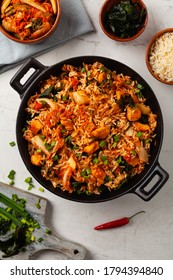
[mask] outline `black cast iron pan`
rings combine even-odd
[[[145,80],[136,72],[127,66],[117,61],[108,58],[95,56],[82,56],[68,59],[49,67],[45,66],[36,60],[32,58],[23,65],[10,81],[10,85],[18,92],[21,98],[21,102],[17,118],[16,131],[18,147],[22,158],[27,168],[31,174],[40,184],[53,193],[63,198],[79,202],[101,202],[117,198],[127,193],[132,193],[136,194],[146,201],[149,201],[164,185],[168,179],[169,175],[160,165],[158,161],[163,139],[163,132],[164,132],[162,112],[155,94]],[[83,63],[93,63],[97,61],[103,63],[108,68],[116,71],[125,75],[129,75],[132,79],[137,81],[145,87],[143,93],[146,98],[147,103],[158,117],[158,123],[156,133],[155,143],[151,148],[151,153],[150,162],[140,174],[134,177],[120,188],[111,192],[108,191],[100,195],[94,195],[78,194],[74,193],[70,194],[66,192],[61,191],[60,188],[54,188],[49,181],[47,181],[41,176],[39,167],[32,165],[30,161],[30,157],[28,152],[27,143],[22,135],[22,130],[25,125],[26,117],[25,109],[27,106],[27,102],[31,95],[33,95],[37,89],[38,83],[46,79],[51,75],[60,75],[63,64],[70,64],[75,66],[79,66]],[[34,71],[23,85],[21,80],[32,68]]]

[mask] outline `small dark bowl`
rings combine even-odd
[[[130,37],[126,38],[122,38],[117,36],[106,26],[105,22],[105,18],[109,10],[114,6],[123,1],[121,0],[106,0],[102,6],[100,10],[99,19],[100,25],[104,33],[110,38],[116,41],[123,42],[127,42],[135,39],[143,33],[146,27],[148,20],[148,14],[146,6],[143,2],[142,0],[131,0],[132,3],[137,3],[140,8],[141,9],[145,9],[146,11],[145,17],[143,21],[143,26],[140,28],[138,30],[136,34]]]
[[[2,24],[2,20],[0,16],[0,31],[9,39],[15,42],[25,44],[34,44],[39,43],[43,41],[49,37],[56,29],[59,23],[59,22],[61,15],[61,9],[60,0],[56,0],[57,10],[57,12],[55,20],[53,26],[43,35],[35,39],[33,39],[21,40],[13,36],[13,34],[9,32],[4,28]],[[2,0],[0,0],[0,5],[2,8]]]
[[[166,28],[168,29],[164,29],[155,34],[153,37],[150,41],[147,47],[146,52],[146,59],[145,57],[147,68],[148,66],[148,69],[154,78],[161,82],[165,84],[173,85],[173,81],[169,81],[161,79],[158,74],[157,74],[154,72],[152,67],[150,63],[151,49],[154,45],[157,39],[158,39],[163,35],[167,33],[173,33],[173,28]]]

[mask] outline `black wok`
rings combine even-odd
[[[127,66],[117,61],[105,57],[89,56],[83,56],[81,57],[76,57],[65,60],[49,67],[45,66],[36,60],[32,58],[21,67],[11,80],[10,84],[19,94],[21,98],[21,102],[17,118],[16,131],[18,147],[22,158],[27,168],[33,177],[44,187],[53,193],[63,198],[79,202],[101,202],[114,199],[128,193],[132,193],[136,194],[146,201],[149,201],[164,185],[168,179],[169,175],[160,165],[158,161],[163,139],[163,132],[164,132],[162,112],[156,97],[153,91],[144,79],[136,72]],[[63,64],[70,64],[75,66],[79,66],[83,63],[92,63],[96,61],[103,63],[108,68],[116,71],[125,75],[129,75],[132,79],[137,81],[145,87],[143,93],[146,98],[147,103],[155,114],[157,114],[158,122],[156,133],[155,143],[152,144],[150,162],[140,174],[134,177],[117,190],[104,192],[100,195],[89,195],[63,192],[60,188],[54,188],[50,182],[44,179],[41,175],[39,167],[37,167],[31,164],[30,157],[28,151],[28,143],[23,137],[22,129],[25,127],[26,117],[25,109],[27,106],[27,102],[30,96],[34,94],[40,81],[47,79],[51,75],[60,75]],[[32,73],[24,84],[21,83],[21,79],[32,69],[35,71]]]

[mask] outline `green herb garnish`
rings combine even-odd
[[[32,181],[32,177],[27,177],[24,181],[27,183],[31,183]]]
[[[53,161],[55,162],[58,161],[59,157],[57,154],[53,157]]]
[[[11,170],[8,175],[8,178],[12,180],[14,180],[14,179],[16,172],[13,170]]]
[[[51,234],[51,230],[47,228],[45,231],[46,234]]]
[[[16,145],[14,141],[13,141],[9,143],[11,147],[15,146]]]
[[[103,141],[100,142],[100,147],[102,148],[106,146],[107,142],[103,140]]]
[[[52,86],[51,86],[48,88],[43,92],[39,95],[39,98],[48,98],[54,87]]]
[[[86,72],[86,68],[84,66],[81,70],[82,73],[85,73]]]
[[[25,207],[25,202],[26,202],[24,198],[20,198],[15,194],[12,195],[12,199],[1,193],[0,192],[0,205],[1,203],[0,212],[0,250],[5,254],[1,257],[9,257],[14,255],[24,250],[26,246],[35,241],[35,237],[33,233],[35,229],[40,227],[39,223],[32,217]]]
[[[40,237],[36,240],[40,243],[43,241],[43,238]]]
[[[41,199],[39,198],[35,205],[36,205],[36,206],[39,210],[41,208],[40,201],[41,203]]]
[[[89,178],[89,176],[91,173],[91,171],[89,167],[81,171],[81,173],[80,173],[82,177],[87,178],[85,179]]]
[[[139,132],[136,133],[136,136],[140,138],[142,137],[143,133],[139,131]]]
[[[99,163],[99,159],[98,158],[94,158],[93,161],[94,164],[98,164]]]

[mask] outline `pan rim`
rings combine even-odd
[[[18,112],[16,124],[16,128],[17,142],[20,154],[27,168],[33,177],[44,187],[51,192],[58,196],[72,201],[90,203],[103,202],[117,198],[125,194],[129,193],[133,193],[136,188],[146,179],[148,175],[154,168],[158,164],[158,160],[162,145],[163,139],[164,128],[162,112],[158,101],[155,94],[149,85],[144,79],[143,77],[130,67],[114,59],[101,56],[94,56],[88,55],[90,56],[78,56],[69,58],[56,63],[48,67],[46,66],[38,76],[32,82],[26,90],[21,102]],[[50,72],[54,71],[54,69],[66,63],[70,64],[72,62],[77,61],[81,61],[83,60],[92,60],[96,61],[98,60],[107,62],[108,64],[111,63],[115,64],[115,71],[116,69],[116,65],[123,67],[128,71],[130,71],[147,85],[148,90],[149,90],[152,97],[156,103],[156,106],[159,112],[159,121],[160,131],[159,140],[157,144],[157,152],[147,168],[144,169],[145,172],[142,172],[142,176],[139,176],[140,179],[135,179],[135,177],[132,178],[131,181],[134,181],[134,184],[126,189],[121,188],[122,191],[115,190],[108,193],[107,197],[102,197],[102,195],[92,195],[88,196],[76,195],[70,195],[62,191],[58,191],[61,189],[51,187],[45,179],[39,178],[35,173],[35,169],[31,164],[29,165],[25,155],[26,151],[24,152],[22,145],[20,144],[21,140],[21,135],[19,132],[19,125],[21,122],[21,115],[24,109],[24,106],[31,95],[31,90],[35,87],[36,83],[45,77],[50,75]]]

